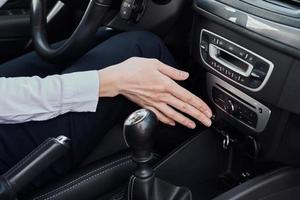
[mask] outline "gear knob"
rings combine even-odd
[[[154,140],[153,133],[155,130],[157,126],[158,121],[156,116],[152,111],[144,109],[143,109],[136,111],[129,116],[125,121],[124,126],[124,137],[127,144],[133,151],[133,157],[137,162],[141,162],[149,160],[152,156],[152,148],[154,144]]]

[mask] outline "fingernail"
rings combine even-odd
[[[204,125],[208,127],[210,127],[212,125],[212,121],[209,119],[205,119],[204,121]]]
[[[176,125],[175,122],[169,122],[170,127],[171,126],[175,126]]]
[[[181,76],[185,78],[188,78],[189,77],[189,73],[184,71],[182,71]]]
[[[188,125],[189,128],[194,129],[196,128],[196,124],[192,122],[191,121]]]

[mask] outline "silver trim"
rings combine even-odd
[[[144,120],[149,114],[150,112],[148,110],[144,109],[139,109],[141,110],[138,110],[131,114],[125,121],[124,125],[127,126],[132,126],[137,124]]]
[[[62,135],[63,136],[58,136],[55,140],[59,143],[63,145],[64,145],[70,141],[71,140],[67,137]]]
[[[206,29],[202,29],[201,31],[200,38],[200,55],[203,63],[204,63],[213,70],[227,79],[242,87],[254,92],[257,92],[261,90],[266,84],[269,80],[274,68],[274,64],[270,61],[263,57],[241,46],[236,43],[229,40],[221,36],[210,31]],[[258,88],[254,89],[241,84],[239,82],[232,80],[234,79],[229,78],[211,66],[203,59],[202,53],[203,49],[201,48],[201,44],[203,32],[206,32],[218,37],[240,48],[250,53],[263,60],[267,63],[269,64],[269,70],[263,82]]]
[[[237,56],[228,51],[213,44],[209,44],[209,54],[212,58],[228,68],[246,77],[249,77],[254,67],[253,66],[253,65],[247,62],[246,62]],[[240,69],[239,68],[239,67],[234,65],[234,64],[228,62],[228,61],[218,58],[217,54],[218,56],[219,51],[223,51],[234,57],[244,63],[248,65],[247,71],[245,72]]]
[[[226,113],[232,118],[241,123],[252,130],[256,132],[261,132],[264,130],[268,123],[269,119],[271,115],[271,110],[267,107],[251,97],[219,78],[209,73],[207,73],[207,89],[209,96],[209,97],[214,104],[219,108]],[[215,103],[213,99],[212,92],[213,87],[220,89],[222,91],[243,105],[256,113],[258,117],[257,126],[258,127],[254,128],[243,122],[231,115],[222,108]],[[223,89],[224,88],[241,99],[249,104],[253,106],[253,107],[250,106],[246,104]],[[221,85],[223,88],[222,88],[217,85]]]
[[[94,3],[99,6],[104,7],[110,7],[110,5],[108,4],[103,4],[96,1]]]
[[[58,1],[51,10],[47,16],[47,23],[49,23],[62,9],[65,5],[63,2],[59,1]]]
[[[200,0],[196,3],[194,3],[195,8],[201,11],[210,13],[220,17],[230,22],[268,38],[282,43],[300,50],[300,41],[299,37],[300,33],[300,29],[282,24],[278,23],[255,16],[224,4],[215,0]]]

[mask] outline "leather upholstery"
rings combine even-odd
[[[67,178],[65,178],[58,182],[53,185],[49,186],[41,192],[29,198],[29,199],[34,200],[71,200],[69,199],[83,200],[96,199],[96,197],[103,195],[108,192],[120,186],[126,182],[129,178],[136,164],[133,163],[129,154],[124,154],[116,156],[107,160],[101,161],[79,170]]]
[[[8,171],[4,175],[0,176],[0,200],[9,200],[16,199],[17,195],[23,188],[43,171],[49,167],[52,164],[59,158],[65,154],[69,148],[69,142],[68,144],[69,139],[63,136],[56,138],[50,138],[45,141]]]
[[[129,183],[128,192],[128,200],[192,200],[192,194],[190,190],[188,189],[189,188],[176,186],[166,182],[158,178],[154,176],[150,177],[146,179],[141,179],[137,178],[134,176],[132,176]]]

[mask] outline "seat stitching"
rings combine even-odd
[[[77,187],[78,186],[82,185],[83,183],[87,182],[92,179],[98,176],[106,173],[114,169],[125,165],[131,163],[131,160],[127,161],[123,163],[121,163],[113,167],[107,169],[86,179],[78,183],[67,189],[60,192],[45,199],[43,200],[49,200],[61,195],[68,192],[69,191]]]
[[[127,195],[127,197],[131,199],[131,193],[130,193],[132,186],[132,181],[134,177],[135,176],[131,176],[128,184]]]
[[[76,179],[74,179],[70,182],[55,189],[47,193],[37,197],[32,200],[36,200],[39,199],[43,197],[51,194],[71,185],[81,179],[83,179],[88,176],[90,176],[90,175],[103,169],[104,168],[105,168],[121,161],[123,161],[130,158],[130,156],[127,156],[122,158],[107,164],[99,168],[85,174]],[[131,160],[130,161],[131,163]]]
[[[131,195],[130,199],[132,200],[133,198],[133,191],[136,177],[133,176],[131,186],[131,193],[130,191]]]

